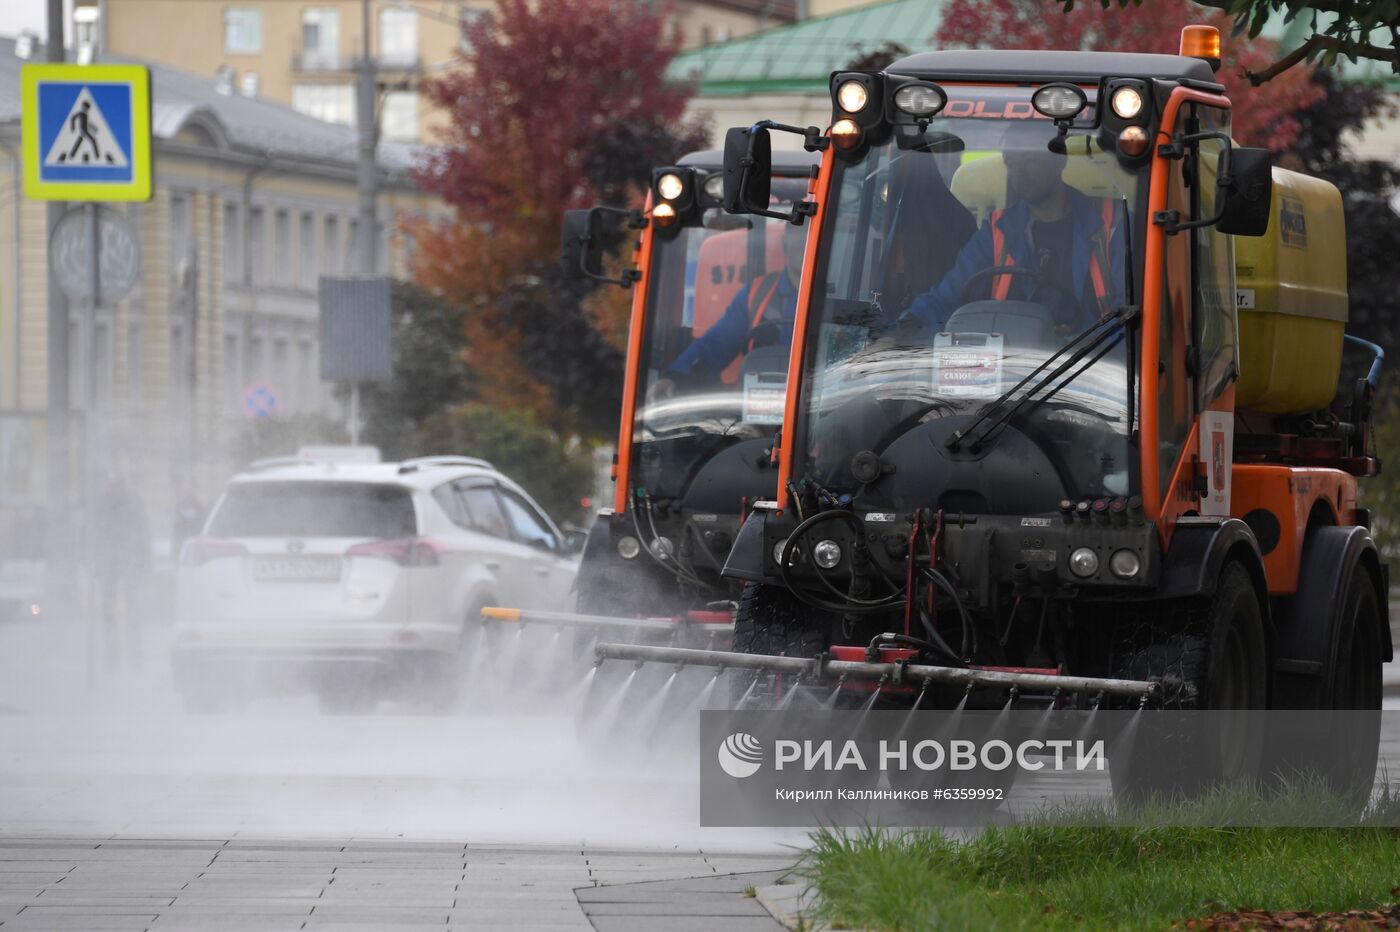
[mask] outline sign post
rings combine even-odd
[[[62,62],[62,4],[49,0],[49,63],[24,64],[20,74],[21,148],[25,197],[36,200],[80,202],[77,210],[65,214],[60,203],[50,208],[48,354],[50,473],[48,492],[52,545],[47,556],[52,580],[58,575],[54,570],[71,559],[69,436],[70,411],[68,345],[69,317],[65,293],[86,304],[85,339],[89,365],[84,418],[86,438],[84,459],[92,458],[95,326],[98,309],[103,302],[115,303],[133,285],[140,266],[136,236],[99,215],[98,201],[148,201],[152,187],[150,73],[140,65],[70,65]],[[79,474],[90,479],[90,461]]]

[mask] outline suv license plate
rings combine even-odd
[[[254,579],[281,581],[329,581],[338,579],[340,574],[340,559],[336,557],[254,557],[252,571]]]

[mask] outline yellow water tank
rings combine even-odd
[[[1235,237],[1236,280],[1239,329],[1240,374],[1236,390],[1236,408],[1271,413],[1309,412],[1327,407],[1335,397],[1341,362],[1344,330],[1348,315],[1345,225],[1340,191],[1326,181],[1276,167],[1273,171],[1273,202],[1268,230],[1263,237]]]

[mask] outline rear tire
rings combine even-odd
[[[1374,785],[1379,754],[1383,686],[1381,649],[1383,626],[1387,621],[1372,579],[1363,565],[1354,566],[1345,592],[1339,602],[1338,616],[1330,620],[1338,632],[1336,650],[1319,703],[1328,711],[1348,712],[1342,716],[1319,714],[1313,719],[1306,710],[1283,712],[1291,717],[1269,737],[1268,780],[1280,790],[1296,779],[1319,779],[1359,815],[1366,808]]]
[[[1224,567],[1212,598],[1186,610],[1184,618],[1150,622],[1124,633],[1115,650],[1114,677],[1158,682],[1156,704],[1166,711],[1262,710],[1266,707],[1268,669],[1262,605],[1247,569],[1236,561]],[[1174,717],[1152,720],[1153,711],[1145,711],[1124,733],[1117,736],[1110,772],[1115,798],[1127,801],[1191,797],[1219,783],[1254,782],[1261,776],[1264,746],[1262,730],[1251,726],[1250,716],[1223,716],[1212,722],[1207,736],[1183,733]]]

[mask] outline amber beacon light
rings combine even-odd
[[[1216,27],[1205,25],[1187,25],[1181,33],[1180,52],[1182,56],[1199,58],[1208,62],[1213,70],[1218,70],[1221,63],[1221,40],[1219,31]]]

